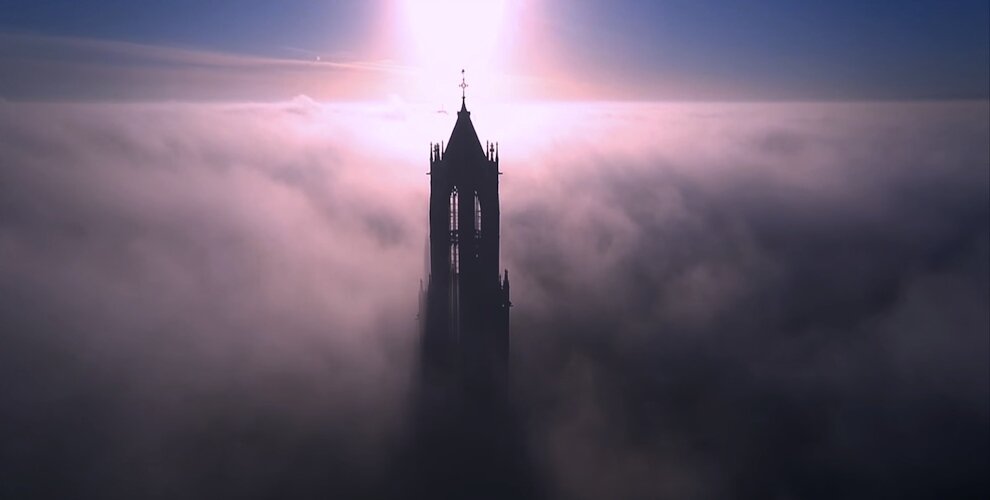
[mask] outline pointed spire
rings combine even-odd
[[[466,83],[465,76],[465,71],[463,68],[461,71],[462,77],[462,81],[459,86],[462,90],[462,105],[461,112],[466,112],[466,89],[469,85]]]

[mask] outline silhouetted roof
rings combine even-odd
[[[444,154],[445,158],[460,159],[469,159],[473,156],[484,158],[485,153],[473,124],[470,118],[470,113],[466,108],[464,101],[462,99],[462,108],[457,114],[457,119],[446,147]]]

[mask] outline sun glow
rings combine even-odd
[[[460,92],[457,88],[461,69],[467,69],[469,81],[485,82],[468,89],[473,98],[487,98],[498,94],[497,83],[504,80],[503,68],[509,53],[511,34],[507,28],[507,19],[514,11],[511,0],[400,0],[401,31],[405,33],[403,46],[404,60],[414,68],[415,94],[430,101],[447,103]]]

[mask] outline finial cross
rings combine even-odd
[[[468,85],[465,80],[465,70],[463,69],[461,70],[462,76],[462,81],[459,86],[462,90],[462,100],[464,100],[465,99],[466,89]]]

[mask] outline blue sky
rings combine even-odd
[[[844,1],[736,1],[704,2],[684,0],[595,2],[587,0],[506,0],[523,6],[529,18],[509,66],[515,75],[542,77],[553,67],[553,78],[589,83],[582,96],[610,98],[817,99],[986,99],[990,85],[990,2],[975,0],[866,2]],[[340,62],[388,61],[403,65],[399,49],[404,42],[389,36],[390,2],[291,0],[277,2],[244,0],[134,2],[119,0],[0,0],[0,32],[7,35],[118,42],[281,60],[308,60],[317,56]],[[15,77],[0,78],[0,95],[46,97],[45,75],[62,74],[53,70],[36,75],[26,68],[21,82],[10,83]],[[8,46],[0,55],[6,59],[51,58],[50,52]],[[73,61],[84,65],[86,56]]]
[[[255,0],[218,0],[206,2],[191,0],[147,1],[109,0],[54,0],[42,1],[20,0],[2,0],[0,4],[0,25],[4,30],[183,46],[242,53],[271,55],[280,53],[283,46],[297,46],[326,51],[346,50],[367,33],[361,30],[367,27],[376,10],[372,2],[297,0],[278,2]]]

